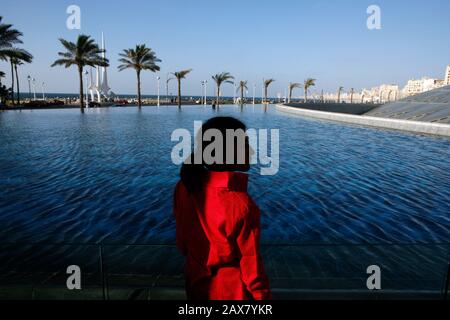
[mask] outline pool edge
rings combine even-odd
[[[423,122],[407,120],[391,119],[368,116],[353,115],[338,113],[303,109],[295,107],[290,107],[283,104],[276,104],[275,107],[282,112],[291,113],[306,117],[355,124],[373,127],[390,129],[432,135],[450,137],[450,125],[446,124]]]

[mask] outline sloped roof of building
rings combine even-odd
[[[450,124],[450,86],[446,86],[441,88],[437,89],[413,96],[394,102],[385,104],[370,111],[364,114],[368,116],[409,120]]]

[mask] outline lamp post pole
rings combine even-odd
[[[255,105],[255,101],[256,89],[256,84],[254,84],[253,87],[253,105]]]
[[[160,78],[158,75],[157,80],[157,105],[159,108],[160,104]]]
[[[88,79],[89,81],[88,77],[89,73],[86,69],[84,73],[85,74],[86,80],[86,106],[89,107],[89,99],[88,90],[89,88]]]
[[[202,89],[200,95],[200,105],[203,105],[203,88],[205,87],[205,83],[202,79],[202,81],[200,81],[201,86],[202,84]]]
[[[29,94],[29,98],[31,101],[31,77],[32,76],[28,75],[27,80],[28,80]]]
[[[47,100],[45,98],[45,93],[44,89],[45,85],[45,82],[42,82],[41,86],[42,88],[42,97],[43,101]]]
[[[206,107],[207,103],[207,85],[208,81],[206,80],[205,79],[204,94],[204,104]]]
[[[33,100],[36,100],[36,85],[35,83],[36,79],[34,78],[32,79],[33,87]]]

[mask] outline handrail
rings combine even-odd
[[[105,247],[159,247],[176,248],[176,244],[158,244],[138,243],[132,244],[104,243],[100,242],[96,243],[48,243],[44,242],[32,243],[17,242],[15,243],[0,243],[0,248],[4,246],[75,246],[98,247],[99,261],[99,268],[102,291],[102,296],[103,300],[109,300],[110,298],[109,292],[108,273],[104,258],[104,251]],[[375,248],[380,247],[428,247],[449,246],[448,266],[444,276],[442,292],[441,292],[443,300],[447,300],[450,282],[450,243],[369,243],[365,244],[357,243],[344,243],[334,244],[320,243],[312,244],[304,243],[302,244],[261,244],[261,247],[268,248],[278,248],[282,247],[291,248],[300,247],[298,248],[315,247],[351,247],[355,248],[364,247],[371,247]]]

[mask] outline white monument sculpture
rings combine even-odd
[[[93,68],[91,67],[90,75],[90,79],[89,90],[91,97],[91,101],[96,101],[100,104],[102,101],[102,97],[108,97],[111,89],[108,84],[107,67],[101,67],[97,66],[96,71],[96,79],[94,84],[93,77]],[[106,59],[105,45],[104,36],[102,31],[102,51],[103,49],[102,57]],[[95,95],[96,97],[98,99],[95,99]]]

